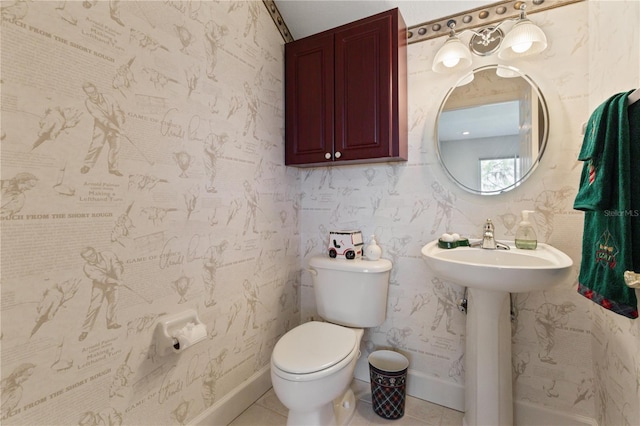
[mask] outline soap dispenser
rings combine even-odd
[[[529,213],[535,213],[535,211],[525,210],[521,211],[522,217],[522,221],[520,222],[516,232],[515,239],[515,244],[517,248],[522,249],[534,250],[537,246],[537,237],[535,232],[531,224],[528,219]]]
[[[366,247],[364,251],[365,257],[369,260],[379,260],[381,257],[382,251],[380,247],[377,243],[373,234],[369,243]]]

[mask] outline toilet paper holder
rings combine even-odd
[[[156,348],[156,353],[161,356],[165,356],[174,353],[179,353],[196,343],[200,342],[206,338],[207,334],[206,326],[199,319],[196,310],[187,310],[176,314],[166,315],[159,318],[155,329],[154,337]]]

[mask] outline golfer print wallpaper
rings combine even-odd
[[[574,261],[571,280],[549,291],[511,295],[512,367],[515,408],[554,414],[565,423],[613,425],[633,424],[640,415],[640,323],[603,309],[576,292],[582,241],[583,213],[572,209],[582,165],[578,160],[583,126],[592,111],[611,95],[638,87],[640,51],[619,52],[608,47],[638,37],[638,1],[584,1],[530,15],[546,34],[550,45],[542,55],[509,63],[536,81],[550,109],[549,144],[535,173],[514,191],[496,196],[479,196],[462,191],[442,171],[434,146],[434,128],[441,100],[462,75],[434,74],[430,65],[444,38],[408,45],[409,161],[301,169],[284,166],[284,41],[263,1],[46,1],[4,0],[0,3],[1,23],[0,136],[1,226],[1,421],[3,425],[164,425],[199,424],[245,390],[260,392],[268,390],[270,354],[279,337],[298,324],[318,318],[307,263],[309,256],[327,252],[330,231],[361,230],[365,246],[374,234],[385,258],[393,262],[385,323],[365,331],[355,377],[368,381],[367,355],[377,349],[395,349],[409,358],[408,393],[461,411],[464,405],[466,316],[457,306],[466,289],[433,275],[420,255],[420,248],[446,231],[478,239],[485,219],[494,219],[496,240],[513,240],[520,210],[529,210],[539,240],[565,251]],[[157,350],[153,332],[161,317],[193,310],[207,329],[204,340],[174,355]],[[474,57],[474,68],[495,63],[495,56]]]

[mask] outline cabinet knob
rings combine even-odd
[[[341,153],[339,152],[335,152],[335,158],[338,159],[341,157]]]
[[[326,153],[325,155],[325,159],[329,160],[330,158],[331,160],[331,155],[330,153]]]

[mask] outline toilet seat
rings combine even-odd
[[[355,330],[329,323],[312,321],[303,324],[289,331],[277,342],[272,354],[272,365],[279,371],[279,375],[293,376],[300,380],[302,376],[314,375],[329,370],[345,361],[349,361],[353,353],[358,351],[359,341]]]

